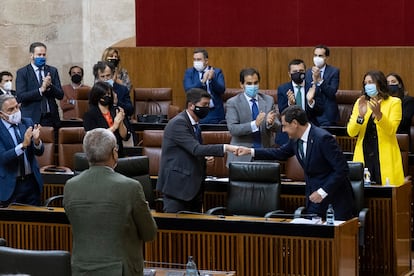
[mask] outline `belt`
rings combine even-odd
[[[33,177],[33,172],[32,174],[28,174],[23,176],[18,176],[16,177],[16,181],[23,181],[28,178],[31,177]]]

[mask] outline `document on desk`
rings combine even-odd
[[[316,219],[311,220],[303,218],[295,218],[291,220],[290,223],[303,224],[321,224],[326,225],[326,222],[322,222],[321,220],[314,220]],[[335,220],[334,223],[335,226],[341,225],[341,224],[345,222],[346,221]]]

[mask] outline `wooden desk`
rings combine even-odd
[[[234,270],[239,276],[260,275],[316,275],[320,276],[349,275],[356,275],[358,269],[357,261],[358,257],[357,240],[358,222],[356,218],[337,226],[292,224],[285,219],[270,219],[234,216],[224,217],[201,215],[177,214],[153,213],[159,229],[156,240],[145,245],[145,257],[146,261],[174,263],[185,263],[188,255],[192,255],[200,268],[229,271]]]

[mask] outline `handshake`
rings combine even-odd
[[[225,143],[224,148],[225,152],[230,152],[237,156],[241,156],[251,154],[252,151],[251,148],[246,147],[242,146],[238,146],[226,144]]]

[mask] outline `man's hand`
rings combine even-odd
[[[274,122],[276,117],[276,111],[274,110],[272,110],[267,114],[266,119],[268,125],[273,125]]]
[[[316,191],[314,192],[309,196],[309,200],[314,203],[321,203],[323,199],[321,195]]]
[[[250,155],[251,153],[251,148],[240,146],[237,151],[237,154],[235,155],[239,156]]]
[[[206,162],[208,164],[214,164],[215,160],[214,156],[205,156]]]
[[[261,111],[256,118],[255,123],[258,128],[262,123],[264,120],[266,116],[266,113],[262,111]]]
[[[224,147],[225,152],[230,152],[236,155],[238,150],[239,146],[232,145],[228,144],[225,144]]]
[[[39,124],[35,124],[33,129],[32,132],[32,137],[34,141],[35,145],[39,145],[40,141],[40,131],[41,125]]]
[[[321,76],[320,69],[318,67],[314,66],[311,68],[312,72],[312,78],[314,83],[317,83],[321,81]]]
[[[291,105],[295,105],[296,103],[296,101],[295,96],[293,91],[289,89],[286,94],[287,94],[288,99],[288,103],[289,107]]]
[[[24,135],[24,139],[22,143],[23,148],[27,148],[31,143],[31,141],[33,134],[33,127],[28,127],[30,128],[27,128],[25,133]]]

